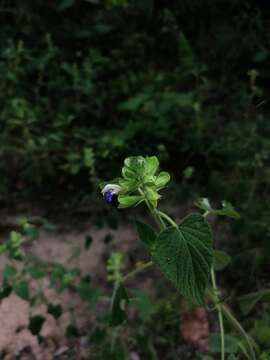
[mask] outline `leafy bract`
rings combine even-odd
[[[159,165],[159,161],[157,157],[156,156],[152,156],[150,157],[146,157],[145,160],[145,168],[147,175],[155,175],[156,171],[157,172]]]
[[[125,208],[138,205],[143,199],[143,197],[139,195],[119,195],[118,198],[119,204],[119,208]]]
[[[199,214],[190,214],[176,227],[169,227],[163,231],[158,235],[156,245],[152,253],[153,259],[156,264],[182,295],[188,298],[193,302],[198,304],[202,304],[206,287],[208,283],[213,257],[212,237],[209,225],[203,216]]]
[[[131,207],[139,204],[143,201],[146,201],[150,205],[155,208],[157,207],[157,203],[161,196],[158,192],[167,185],[170,180],[170,175],[165,171],[158,173],[159,161],[156,156],[149,156],[143,157],[141,156],[127,157],[124,162],[124,166],[122,169],[122,178],[118,179],[115,184],[120,186],[121,190],[118,196],[119,206],[121,208]]]
[[[158,188],[162,188],[163,187],[170,181],[170,177],[169,173],[163,171],[163,172],[160,173],[157,177],[155,181],[155,183]]]

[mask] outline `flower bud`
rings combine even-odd
[[[103,196],[105,201],[109,204],[116,205],[118,205],[118,201],[117,196],[118,198],[118,194],[121,190],[121,188],[119,185],[113,184],[107,184],[102,190],[101,192]]]

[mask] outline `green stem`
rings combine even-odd
[[[248,345],[251,357],[252,360],[256,360],[256,358],[252,342],[252,340],[248,334],[246,332],[242,326],[227,307],[223,305],[221,308],[222,311],[226,317],[231,323],[235,328],[242,336],[246,341]]]
[[[161,217],[165,219],[169,224],[175,227],[179,227],[178,226],[175,221],[171,219],[168,215],[158,210],[156,210],[157,212],[160,216]]]
[[[250,337],[246,332],[242,326],[238,321],[228,309],[226,306],[220,303],[218,298],[217,293],[218,288],[217,288],[214,270],[212,267],[211,271],[211,275],[212,283],[214,289],[215,295],[213,296],[210,291],[208,294],[209,298],[215,303],[218,311],[219,320],[221,336],[221,348],[222,346],[222,341],[224,345],[224,333],[223,316],[222,317],[223,313],[227,319],[242,336],[246,341],[248,345],[252,360],[255,360],[255,354],[251,338]],[[207,215],[208,217],[209,211],[206,211],[203,215],[206,219]],[[223,336],[223,341],[222,339]]]
[[[140,266],[128,273],[123,277],[122,282],[124,282],[131,278],[140,272],[153,265],[153,263],[154,262],[150,261],[146,263],[144,263]]]
[[[158,226],[162,230],[163,230],[167,227],[166,226],[162,219],[157,212],[146,198],[144,192],[139,188],[138,190],[141,195],[145,197],[145,201],[150,212],[152,216],[156,222]]]
[[[252,360],[256,360],[255,351],[254,353],[254,348],[256,344],[253,339],[249,336],[242,326],[227,307],[227,306],[219,302],[219,306],[223,314],[235,329],[246,341],[248,345],[250,355]],[[216,304],[216,296],[210,291],[208,291],[208,297],[212,302]]]
[[[221,342],[221,360],[225,360],[225,338],[224,327],[222,310],[219,302],[218,289],[216,283],[215,273],[213,267],[211,269],[211,278],[213,289],[214,289],[215,301],[216,309],[217,307],[218,317],[220,330]]]
[[[210,212],[209,211],[205,211],[203,215],[205,218],[209,215]]]
[[[160,224],[160,226],[161,230],[162,230],[166,229],[166,225],[163,220],[159,213],[160,212],[156,209],[154,209],[154,215],[155,213],[157,217]]]

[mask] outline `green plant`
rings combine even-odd
[[[136,206],[140,204],[145,204],[156,223],[158,229],[157,231],[148,225],[136,220],[136,226],[138,234],[148,251],[151,261],[140,265],[125,276],[121,274],[122,264],[122,259],[119,254],[112,257],[108,268],[114,275],[110,277],[115,283],[111,306],[111,325],[116,326],[126,321],[125,307],[129,300],[124,285],[126,280],[140,272],[155,264],[172,283],[179,293],[190,300],[194,304],[204,305],[206,299],[212,302],[217,311],[220,329],[220,346],[221,360],[225,359],[226,346],[225,342],[226,338],[224,328],[224,317],[241,334],[241,341],[236,342],[236,350],[239,346],[246,358],[255,360],[255,343],[220,298],[220,294],[216,282],[215,267],[219,270],[227,265],[229,258],[225,253],[214,248],[210,226],[206,218],[211,214],[239,218],[238,214],[231,204],[224,201],[221,209],[213,209],[208,199],[200,199],[196,204],[204,213],[192,213],[188,215],[178,223],[159,209],[158,204],[160,197],[160,191],[165,188],[171,177],[166,171],[158,172],[159,162],[156,156],[146,157],[139,156],[127,158],[122,169],[122,177],[112,181],[104,186],[102,192],[107,203],[111,204],[118,201],[118,208],[127,208]]]

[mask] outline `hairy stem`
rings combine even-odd
[[[221,306],[219,302],[218,289],[216,283],[215,273],[213,267],[211,269],[211,279],[214,292],[215,302],[216,307],[218,314],[218,318],[220,331],[221,343],[221,360],[225,360],[225,337],[223,320],[223,316]]]
[[[166,226],[162,219],[158,213],[153,207],[147,199],[145,198],[145,201],[148,208],[150,212],[150,213],[156,222],[158,226],[161,230],[163,230],[167,227]],[[138,190],[141,195],[145,196],[143,190],[139,188]]]
[[[179,227],[178,226],[175,222],[175,221],[171,219],[168,215],[158,210],[155,211],[161,216],[159,217],[161,217],[165,219],[169,224],[175,227]]]
[[[251,357],[252,360],[256,360],[256,358],[254,350],[254,342],[246,332],[242,326],[234,316],[228,308],[224,305],[223,306],[222,304],[221,309],[223,313],[229,321],[234,327],[242,336],[246,341],[248,345],[249,350]]]
[[[141,264],[140,266],[133,270],[128,273],[123,277],[122,282],[124,282],[131,278],[140,272],[153,265],[153,263],[154,262],[150,261],[149,262]]]
[[[256,343],[254,341],[248,334],[232,313],[228,308],[227,306],[221,303],[218,303],[219,308],[227,320],[231,325],[242,337],[246,342],[247,343],[250,357],[248,357],[252,360],[256,360],[255,352],[254,351],[254,347],[256,347]],[[212,291],[209,290],[207,293],[208,298],[215,304],[217,304],[217,300],[215,295],[214,295]]]

